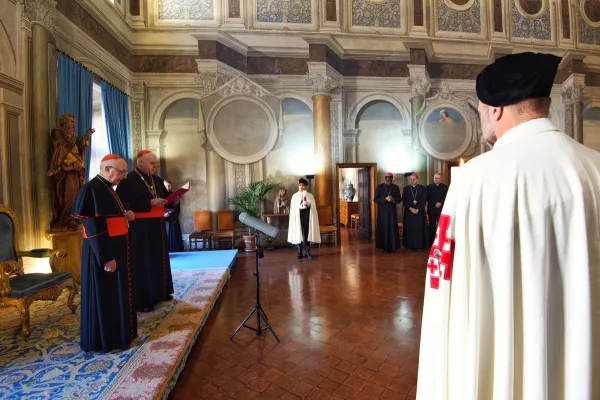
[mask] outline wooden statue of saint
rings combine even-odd
[[[84,153],[88,149],[91,135],[95,132],[90,128],[80,140],[76,140],[75,131],[76,124],[74,115],[64,113],[59,119],[59,127],[53,129],[51,134],[52,146],[52,152],[49,170],[47,175],[52,178],[53,186],[53,218],[50,224],[51,231],[78,230],[78,222],[71,215],[72,208],[78,192],[85,182]]]

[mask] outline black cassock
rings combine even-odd
[[[172,211],[165,220],[166,226],[166,231],[168,247],[169,252],[183,252],[183,242],[180,224],[179,220],[180,212],[180,202],[176,205],[167,205],[166,207]],[[167,192],[167,196],[173,193],[171,192]]]
[[[72,210],[72,215],[82,221],[84,234],[81,256],[81,317],[80,322],[81,348],[85,351],[99,351],[108,352],[114,349],[127,348],[137,335],[137,318],[132,300],[131,274],[128,256],[129,237],[127,233],[127,224],[123,208],[109,182],[98,175],[84,185],[77,194]],[[103,265],[114,259],[118,268],[113,272],[106,272]]]
[[[432,245],[435,238],[437,227],[445,199],[447,194],[448,188],[445,184],[439,183],[441,184],[430,184],[427,188],[427,213],[429,217],[429,245]],[[442,204],[438,209],[435,206],[438,202]]]
[[[403,235],[403,245],[409,249],[418,250],[425,250],[428,246],[428,236],[425,211],[426,199],[426,188],[422,185],[417,185],[413,187],[409,185],[404,187],[402,195],[404,204]],[[409,209],[412,208],[419,210],[418,214],[413,214]]]
[[[167,191],[161,178],[155,175],[147,175],[136,169],[127,175],[127,179],[121,181],[117,188],[117,192],[126,210],[132,210],[137,216],[131,224],[130,231],[131,244],[130,251],[135,310],[142,311],[151,309],[160,302],[166,301],[173,292],[173,285],[165,226],[164,213],[159,213],[154,217],[147,216],[151,209],[151,198],[165,198]],[[150,192],[153,186],[156,194]]]
[[[399,241],[397,209],[396,205],[402,202],[399,187],[393,183],[388,186],[384,183],[377,186],[375,191],[374,202],[378,204],[376,239],[376,248],[389,252],[397,250],[400,246]],[[388,194],[394,198],[393,202],[385,201]]]

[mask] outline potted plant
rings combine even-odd
[[[249,215],[258,219],[261,218],[260,202],[264,199],[267,193],[272,190],[280,187],[280,184],[275,183],[271,183],[267,181],[252,182],[247,186],[239,191],[237,195],[228,199],[229,203],[235,205],[240,212],[244,212]],[[245,252],[254,252],[256,248],[254,228],[248,227],[248,235],[244,235],[243,237],[245,245]]]

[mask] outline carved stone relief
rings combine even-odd
[[[158,0],[158,20],[213,20],[214,18],[213,0]]]
[[[132,102],[132,125],[133,123],[132,136],[133,154],[137,154],[142,148],[143,143],[142,142],[141,116],[141,111],[140,102]]]
[[[287,23],[310,24],[312,21],[311,0],[299,0],[295,1],[283,0],[257,0],[257,19],[259,22],[272,23]]]
[[[54,26],[54,20],[56,17],[56,11],[57,0],[23,0],[24,13],[27,19],[28,19],[32,22],[38,22],[51,32]]]
[[[512,0],[511,7],[513,37],[518,38],[525,39],[542,40],[546,41],[552,39],[552,26],[550,8],[547,0],[527,1],[529,0]],[[535,10],[539,9],[535,15],[530,14],[527,10]],[[521,8],[524,3],[528,9]]]
[[[398,29],[401,28],[401,1],[372,0],[352,0],[352,26],[392,28]]]
[[[480,0],[470,1],[472,0],[437,0],[438,24],[438,31],[456,32],[473,33],[478,34],[482,32],[481,9]]]

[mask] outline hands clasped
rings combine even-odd
[[[124,215],[126,215],[125,216],[129,222],[133,221],[135,219],[135,215],[133,211],[129,210],[130,211],[126,211]]]
[[[113,259],[105,264],[104,266],[104,270],[107,272],[113,272],[116,270],[117,264],[116,266],[116,261]]]

